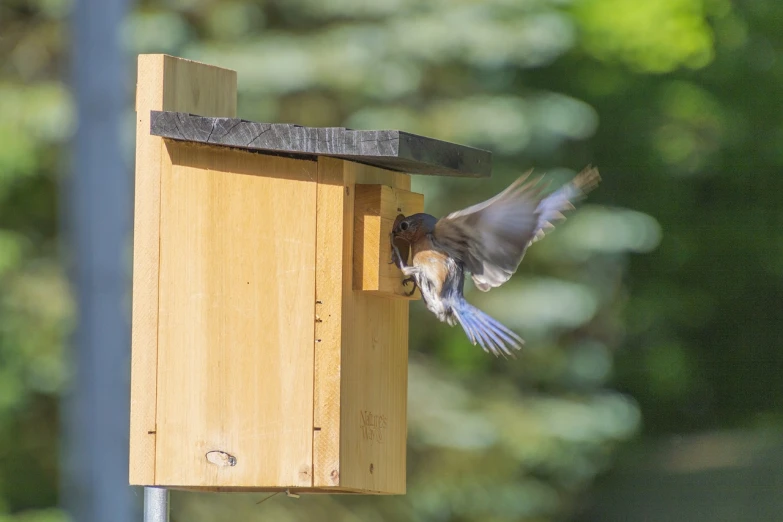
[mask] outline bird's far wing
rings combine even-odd
[[[433,235],[439,246],[464,263],[478,289],[487,291],[506,282],[517,269],[529,245],[541,237],[553,226],[552,222],[564,218],[562,212],[573,208],[573,202],[596,185],[599,179],[597,170],[588,168],[577,176],[573,181],[541,200],[540,195],[544,187],[539,184],[541,176],[526,182],[531,172],[527,172],[501,193],[490,199],[462,210],[450,214],[436,223]]]
[[[536,187],[540,178],[527,181],[531,172],[527,172],[502,192],[492,198],[462,210],[450,214],[437,222],[433,233],[434,239],[439,246],[464,263],[480,290],[486,291],[507,281],[516,270],[530,241],[534,238],[538,220],[536,209],[541,188]]]
[[[535,235],[531,241],[531,244],[541,239],[555,227],[555,222],[565,220],[564,212],[574,209],[574,203],[583,199],[591,191],[598,186],[601,179],[597,169],[589,165],[568,183],[541,200],[537,208],[538,218]]]

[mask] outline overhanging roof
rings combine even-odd
[[[353,130],[340,127],[315,128],[289,124],[258,123],[241,119],[206,117],[179,112],[151,111],[151,134],[170,139],[264,152],[317,156],[330,156],[346,159],[405,173],[465,177],[489,177],[491,172],[491,152],[395,130]]]

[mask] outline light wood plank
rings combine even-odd
[[[349,277],[351,251],[346,248],[351,245],[345,241],[345,213],[350,202],[344,182],[344,161],[323,156],[318,158],[316,303],[314,390],[313,453],[315,487],[330,487],[339,485],[340,446],[340,394],[343,323],[350,319],[342,313],[349,297],[344,292],[344,280]]]
[[[353,257],[356,184],[380,184],[410,191],[410,175],[403,174],[332,158],[319,157],[318,233],[317,308],[321,323],[316,323],[316,350],[314,426],[322,428],[314,432],[314,487],[336,492],[405,493],[407,406],[408,301],[383,297],[353,290]]]
[[[316,162],[168,141],[172,169],[162,174],[157,463],[157,484],[214,487],[312,487],[313,358],[316,239]],[[209,451],[221,451],[236,458],[235,466],[215,465],[204,457]]]
[[[176,490],[221,493],[252,493],[289,492],[293,494],[324,494],[333,495],[337,494],[344,495],[380,495],[383,493],[370,491],[338,487],[321,487],[323,488],[311,487],[304,488],[296,487],[243,487],[221,486],[195,486],[167,485],[166,489]]]
[[[409,301],[392,299],[353,290],[352,275],[344,281],[344,292],[350,296],[343,313],[351,322],[343,321],[342,373],[348,377],[341,380],[340,487],[401,494],[406,491],[408,319]],[[344,216],[347,230],[344,240],[353,245],[352,233],[355,184],[382,184],[410,191],[410,176],[352,162],[345,162],[345,179],[350,188],[350,205]]]
[[[163,92],[163,108],[154,110],[177,112],[187,112],[209,117],[236,117],[237,97],[237,75],[235,71],[167,55],[143,55],[139,58],[145,57],[154,61],[163,61],[165,78],[161,87]],[[145,131],[150,134],[149,126]]]
[[[164,55],[140,55],[138,61],[136,109],[137,113],[133,277],[130,440],[129,449],[129,482],[135,485],[155,485],[156,396],[157,362],[160,183],[163,139],[150,135],[150,110],[191,112],[211,116],[236,117],[236,72]]]

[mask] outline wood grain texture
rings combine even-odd
[[[384,493],[339,487],[326,487],[322,488],[310,487],[305,488],[293,487],[242,487],[220,486],[196,486],[166,485],[167,489],[175,490],[205,492],[220,493],[267,493],[278,492],[282,493],[289,492],[293,494],[327,494],[332,495],[336,494],[345,495],[381,495]]]
[[[403,494],[406,490],[407,394],[408,362],[408,321],[409,301],[400,299],[393,299],[353,290],[352,276],[344,281],[344,291],[351,296],[343,313],[350,318],[350,322],[343,321],[342,373],[345,377],[341,381],[341,392],[340,486],[390,494]],[[353,244],[352,230],[355,189],[355,184],[382,184],[410,192],[410,176],[389,171],[367,165],[346,161],[345,166],[345,179],[350,188],[350,208],[345,212],[346,227],[349,231],[344,239]]]
[[[468,177],[488,177],[491,173],[491,152],[395,130],[352,130],[339,127],[317,128],[286,124],[259,123],[235,118],[217,118],[179,112],[154,111],[151,116],[150,132],[154,135],[179,140],[213,144],[247,149],[302,154],[332,156],[364,163],[390,170],[408,173]]]
[[[234,72],[163,55],[143,55],[139,60],[134,288],[130,483],[207,491],[279,491],[392,494],[405,492],[407,412],[408,301],[354,290],[354,238],[356,185],[385,185],[404,195],[410,188],[410,166],[432,174],[476,175],[475,159],[438,151],[444,143],[395,131],[358,131],[281,126],[228,128],[236,112],[236,76]],[[152,112],[200,114],[210,120],[208,131],[195,119],[183,129],[193,139],[166,139],[150,134]],[[311,156],[283,157],[212,145],[214,135],[238,136],[250,128],[246,148],[263,151],[272,146]],[[365,162],[368,156],[385,168],[344,160],[346,150]],[[400,277],[379,268],[380,277]],[[378,234],[391,225],[383,218]],[[389,206],[388,196],[378,203]]]
[[[161,206],[160,299],[158,375],[158,419],[156,484],[207,487],[312,487],[314,298],[315,294],[317,162],[272,156],[186,143],[166,142],[172,165],[162,173]],[[221,451],[237,459],[234,465],[217,466],[205,457],[209,451]]]
[[[385,185],[372,185],[356,184],[355,189],[353,269],[354,289],[388,297],[407,299],[421,299],[418,289],[411,296],[407,295],[413,286],[405,287],[402,283],[404,276],[395,264],[391,263],[390,235],[395,218],[400,214],[409,216],[423,211],[424,200],[423,195]]]
[[[208,116],[236,117],[236,72],[165,55],[140,55],[138,61],[136,108],[136,148],[132,326],[131,393],[129,461],[129,483],[136,485],[153,485],[155,481],[156,401],[158,314],[159,229],[160,207],[160,175],[163,158],[163,139],[149,134],[151,110],[194,112]]]
[[[316,295],[315,310],[316,318],[315,335],[314,402],[313,439],[314,487],[329,487],[339,485],[340,439],[340,392],[343,333],[343,323],[350,319],[343,313],[350,296],[344,292],[344,282],[349,275],[351,252],[345,239],[345,213],[350,202],[344,183],[344,161],[327,157],[318,157],[317,219],[317,238]]]
[[[410,176],[365,165],[327,157],[319,157],[318,240],[319,249],[316,288],[317,297],[316,312],[321,322],[316,324],[316,346],[314,426],[320,430],[314,431],[314,487],[339,492],[356,492],[393,494],[404,493],[406,480],[408,301],[388,298],[357,291],[353,288],[354,217],[356,184],[383,184],[406,191],[410,190]]]

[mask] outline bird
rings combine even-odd
[[[566,184],[544,196],[548,184],[541,184],[542,176],[531,178],[532,170],[526,172],[500,193],[487,200],[440,218],[424,213],[396,217],[390,234],[391,260],[404,275],[403,285],[413,285],[410,295],[418,288],[428,310],[452,327],[459,323],[473,345],[478,344],[483,350],[496,356],[515,357],[512,349],[520,350],[525,342],[519,335],[498,321],[467,302],[464,296],[465,273],[469,272],[477,290],[486,292],[503,284],[515,273],[530,245],[541,239],[560,221],[565,220],[564,212],[575,209],[574,204],[595,188],[601,180],[597,167],[588,166]]]

